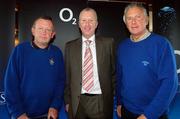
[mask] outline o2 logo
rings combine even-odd
[[[0,105],[4,105],[6,103],[5,96],[4,92],[0,92]]]
[[[73,11],[69,8],[62,8],[59,13],[59,18],[64,22],[72,22],[73,25],[76,25],[77,24],[77,20],[78,19],[74,18]],[[64,14],[66,13],[67,13],[70,15],[66,18],[64,18]]]

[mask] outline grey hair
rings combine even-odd
[[[127,11],[131,8],[136,7],[140,8],[143,12],[144,10],[144,15],[147,16],[148,16],[146,8],[144,7],[142,3],[133,2],[133,3],[127,5],[124,10],[123,20],[125,23]]]

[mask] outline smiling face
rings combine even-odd
[[[86,9],[82,11],[79,16],[79,27],[81,30],[83,36],[88,39],[89,38],[94,34],[95,34],[95,31],[98,25],[97,18],[97,16],[94,10],[90,9],[86,10]]]
[[[42,48],[46,48],[48,45],[52,37],[53,38],[55,34],[55,32],[53,30],[53,26],[52,21],[43,19],[37,19],[39,20],[35,21],[35,23],[32,28],[32,33],[34,37],[34,42],[38,47]]]
[[[147,28],[146,27],[147,23],[148,25],[148,18],[143,9],[136,6],[129,8],[126,13],[124,17],[125,17],[125,23],[129,31],[133,37],[137,38],[141,36],[145,33]]]

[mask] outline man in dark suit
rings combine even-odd
[[[69,115],[69,118],[82,119],[113,119],[113,97],[115,80],[114,51],[114,44],[113,39],[109,38],[99,37],[95,35],[95,31],[98,25],[97,16],[96,11],[91,8],[85,8],[80,12],[79,19],[79,27],[82,33],[82,37],[69,42],[66,44],[65,53],[65,57],[67,76],[67,85],[65,91],[65,97],[66,109]]]

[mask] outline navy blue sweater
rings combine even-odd
[[[119,45],[117,54],[118,58],[117,63],[117,87],[118,103],[125,106],[128,110],[136,114],[143,114],[149,119],[158,119],[158,117],[167,111],[168,107],[174,96],[176,92],[177,88],[178,78],[177,80],[176,63],[174,53],[174,51],[171,46],[169,42],[163,37],[153,33],[146,39],[138,42],[132,42],[129,38],[124,41]]]
[[[65,77],[64,64],[62,52],[55,46],[51,45],[46,49],[38,49],[33,47],[30,42],[26,42],[17,46],[13,51],[8,64],[5,77],[5,94],[8,108],[11,115],[16,118],[25,112],[29,117],[33,117],[45,114],[47,114],[50,107],[56,108],[58,111],[62,105],[64,88]]]

